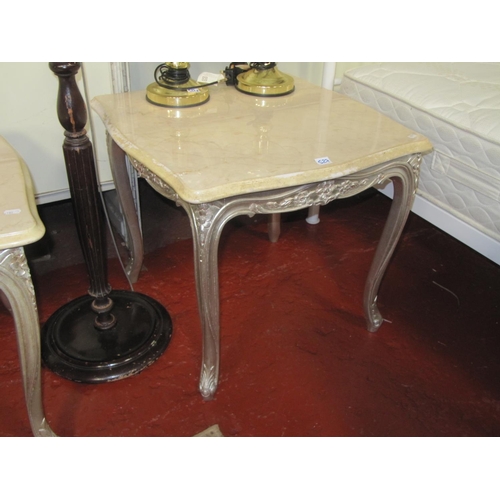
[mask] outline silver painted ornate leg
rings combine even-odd
[[[200,393],[205,400],[212,399],[217,388],[219,372],[220,328],[220,314],[218,275],[218,246],[220,235],[225,224],[229,219],[241,213],[230,209],[234,204],[225,204],[225,200],[202,204],[190,204],[181,199],[173,189],[131,156],[130,161],[140,176],[144,178],[156,191],[184,208],[189,216],[193,237],[195,275],[198,305],[202,329],[202,362],[199,386]]]
[[[367,329],[371,332],[377,331],[383,321],[377,305],[377,296],[380,283],[393,253],[398,242],[413,203],[417,187],[419,175],[419,168],[421,160],[420,154],[408,158],[406,162],[392,164],[385,170],[382,181],[386,179],[391,179],[394,187],[394,193],[389,214],[373,259],[365,287],[363,303],[367,325]]]
[[[9,303],[16,327],[18,346],[25,398],[29,418],[33,434],[37,436],[56,437],[45,418],[42,400],[41,377],[40,329],[35,296],[30,271],[28,267],[23,248],[19,247],[0,251],[0,287],[4,293]]]
[[[217,388],[219,373],[220,329],[220,310],[218,268],[218,246],[222,229],[231,216],[224,218],[221,210],[224,205],[220,202],[185,206],[190,218],[193,234],[194,260],[198,305],[202,329],[202,362],[199,385],[199,389],[203,398],[207,400],[212,399]]]
[[[112,174],[118,198],[124,217],[129,237],[129,242],[128,249],[130,257],[126,267],[126,272],[129,277],[131,282],[135,283],[138,279],[142,265],[144,256],[143,240],[139,220],[132,193],[126,165],[126,154],[113,140],[108,133],[107,140],[108,152]]]

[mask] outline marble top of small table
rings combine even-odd
[[[36,206],[30,173],[24,162],[8,142],[0,135],[0,250],[22,246],[39,240],[43,235],[45,231],[43,224],[39,218]]]
[[[246,95],[222,83],[210,88],[210,101],[197,107],[176,109],[160,107],[147,102],[144,91],[100,96],[93,99],[91,105],[101,118],[114,141],[126,152],[168,184],[185,201],[191,203],[203,203],[237,195],[301,185],[337,178],[413,153],[425,153],[433,148],[425,137],[406,128],[367,106],[342,95],[296,79],[296,88],[293,94],[287,96],[263,98]]]

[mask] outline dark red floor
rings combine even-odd
[[[162,302],[172,316],[174,332],[170,346],[157,362],[137,376],[103,385],[83,385],[64,380],[44,368],[43,375],[45,410],[53,430],[61,436],[192,436],[217,423],[225,436],[500,436],[500,267],[412,214],[380,289],[379,307],[386,320],[378,332],[372,335],[365,328],[361,304],[364,281],[391,201],[378,193],[336,202],[322,208],[320,225],[307,225],[304,212],[284,216],[280,240],[273,245],[267,239],[266,217],[238,218],[225,228],[220,247],[221,331],[221,378],[215,401],[204,402],[198,392],[201,340],[195,290],[189,223],[182,211],[157,198],[148,190],[143,202],[146,255],[145,268],[134,288]],[[68,204],[60,204],[44,220],[54,241],[53,259],[31,262],[42,324],[60,306],[87,291],[87,277],[81,262],[58,268],[57,262],[71,263],[79,258],[71,226],[57,227],[57,215],[69,213]],[[13,322],[5,309],[0,308],[0,436],[29,436],[30,431],[22,393]],[[115,290],[129,287],[116,258],[109,259],[109,279]]]

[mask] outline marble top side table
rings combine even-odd
[[[112,169],[123,173],[123,158],[126,154],[137,171],[160,193],[184,207],[190,218],[193,236],[197,293],[203,333],[203,346],[200,391],[204,398],[211,399],[217,388],[219,372],[219,295],[217,257],[220,234],[226,222],[237,215],[274,214],[327,204],[333,200],[350,196],[391,180],[394,185],[394,196],[390,212],[367,279],[364,295],[364,310],[369,331],[376,331],[383,321],[377,306],[377,293],[380,282],[402,231],[413,201],[418,181],[421,156],[433,148],[428,140],[370,108],[339,94],[296,79],[296,91],[291,95],[264,99],[243,94],[223,85],[211,88],[210,102],[198,107],[181,109],[161,108],[148,103],[143,92],[98,96],[90,104],[103,121],[108,131]],[[117,187],[126,191],[126,182]]]

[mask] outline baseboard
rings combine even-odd
[[[35,195],[36,203],[39,205],[65,200],[71,198],[69,188],[60,190],[38,194]],[[107,191],[115,188],[113,181],[108,181],[101,183],[101,191]]]
[[[417,194],[412,210],[413,212],[471,248],[500,266],[500,242],[483,233],[459,219]],[[393,186],[391,182],[384,188],[378,190],[382,193],[392,199],[393,195]]]

